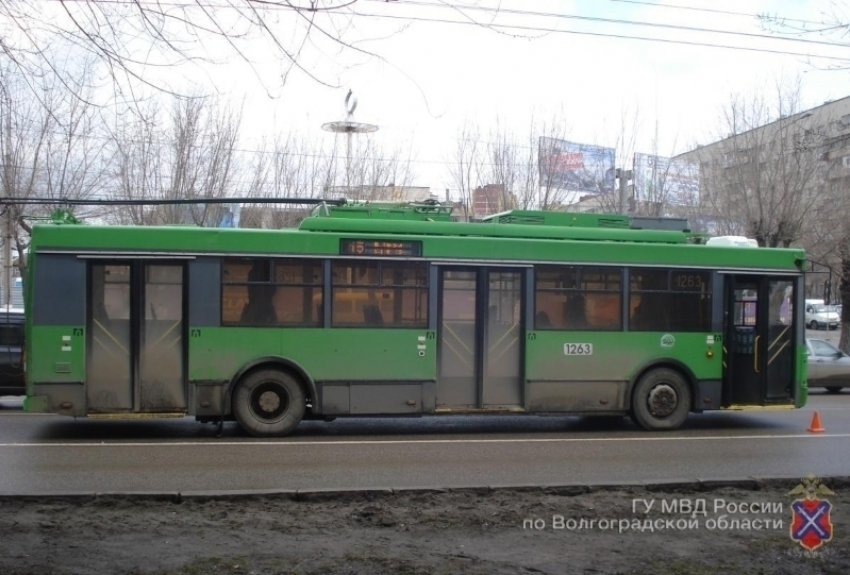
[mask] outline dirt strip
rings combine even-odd
[[[309,575],[470,574],[564,573],[681,575],[721,573],[750,574],[850,574],[850,479],[823,479],[834,495],[821,491],[814,495],[830,504],[831,538],[812,552],[791,539],[792,503],[806,494],[788,494],[800,480],[749,481],[737,482],[663,484],[659,485],[436,490],[215,494],[182,494],[179,498],[146,494],[40,498],[0,497],[0,535],[5,551],[0,558],[0,574],[9,575],[76,574],[237,575],[298,574]]]

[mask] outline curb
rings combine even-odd
[[[103,492],[0,493],[0,503],[13,502],[40,503],[93,503],[110,504],[152,502],[179,504],[185,502],[236,501],[261,501],[284,500],[310,503],[359,499],[371,500],[402,495],[438,495],[462,494],[484,496],[499,493],[538,493],[542,495],[565,496],[572,497],[590,493],[614,491],[661,492],[708,492],[720,489],[735,489],[747,491],[757,491],[775,489],[791,489],[801,481],[800,476],[773,476],[765,477],[694,479],[684,478],[630,482],[610,482],[475,486],[341,489],[257,490],[230,490],[155,492],[151,491]],[[820,477],[823,484],[832,489],[850,489],[850,475]]]

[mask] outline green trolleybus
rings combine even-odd
[[[675,429],[693,412],[724,409],[803,407],[806,400],[802,250],[757,248],[738,238],[706,238],[629,216],[513,210],[476,223],[451,221],[450,208],[436,204],[321,204],[297,229],[271,230],[202,228],[190,226],[136,227],[46,223],[33,226],[27,287],[26,410],[92,418],[193,417],[209,423],[235,419],[250,435],[287,435],[305,418],[330,420],[341,416],[510,413],[629,415],[644,429]]]

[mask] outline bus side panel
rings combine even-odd
[[[261,357],[272,356],[284,357],[301,366],[316,385],[320,395],[323,388],[327,389],[326,397],[313,398],[317,400],[326,399],[327,404],[317,401],[315,413],[406,413],[433,410],[436,373],[436,347],[434,339],[428,339],[426,329],[312,328],[270,328],[208,327],[190,328],[189,359],[189,378],[200,400],[203,386],[225,386],[242,367]],[[416,406],[407,404],[415,396]]]
[[[32,291],[31,312],[28,319],[30,323],[27,340],[27,397],[23,405],[26,411],[44,411],[76,416],[81,416],[86,414],[85,373],[86,350],[85,345],[86,273],[85,262],[72,255],[39,254],[31,258],[33,284]]]
[[[28,361],[27,372],[27,397],[24,404],[25,411],[46,412],[77,416],[85,415],[86,406],[84,381],[85,377],[85,339],[82,328],[78,326],[33,326],[27,346],[31,350],[37,350],[33,361]],[[70,402],[71,408],[59,408],[66,402]],[[28,352],[28,359],[33,354]]]
[[[635,370],[657,359],[668,358],[689,366],[697,381],[720,381],[722,369],[719,336],[702,333],[623,332],[586,331],[582,332],[536,331],[533,338],[528,338],[526,349],[526,378],[528,382],[527,404],[530,411],[561,411],[565,412],[624,411],[630,408],[629,383],[637,374]]]

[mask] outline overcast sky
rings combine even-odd
[[[615,147],[620,140],[633,141],[638,152],[672,155],[707,141],[719,131],[719,111],[733,92],[748,93],[771,88],[778,78],[802,78],[804,109],[850,95],[850,71],[824,69],[847,62],[817,56],[850,57],[850,46],[827,46],[813,42],[837,42],[842,39],[814,34],[796,37],[807,41],[782,40],[757,18],[760,13],[807,21],[788,23],[815,29],[830,16],[830,0],[426,0],[406,1],[360,0],[346,9],[346,16],[319,14],[306,42],[302,43],[304,27],[292,10],[271,10],[270,25],[288,42],[286,49],[301,49],[300,62],[320,80],[340,87],[326,86],[295,69],[281,88],[280,65],[268,43],[258,43],[247,49],[254,69],[239,61],[184,72],[184,76],[245,103],[243,134],[246,140],[273,127],[331,139],[320,125],[344,118],[343,100],[349,88],[359,97],[355,120],[379,125],[379,138],[390,145],[413,145],[415,185],[430,186],[435,194],[452,187],[446,167],[461,124],[476,121],[485,133],[496,123],[526,132],[532,116],[545,117],[564,111],[571,141]],[[374,56],[335,44],[322,35],[326,30]],[[618,166],[632,167],[630,158],[617,157]],[[664,43],[627,37],[663,39]],[[640,129],[631,129],[636,118]]]

